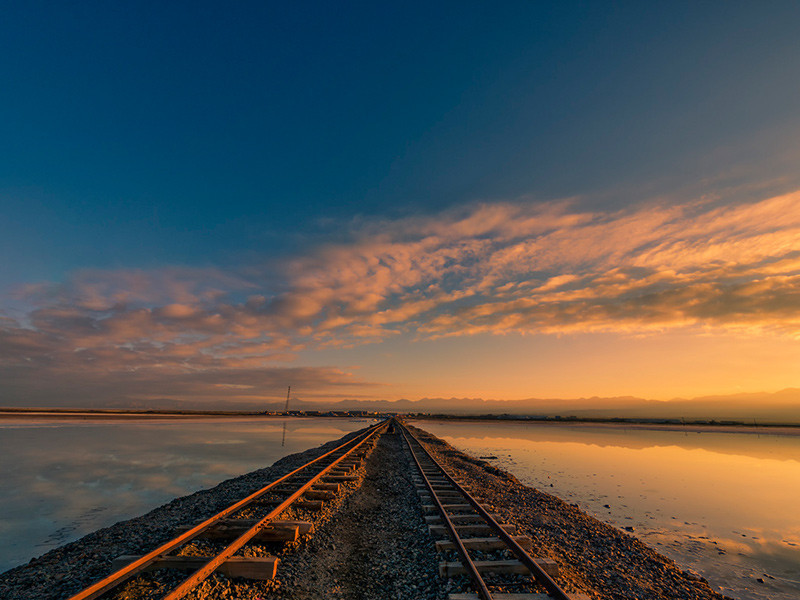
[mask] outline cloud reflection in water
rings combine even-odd
[[[521,481],[573,503],[606,522],[620,528],[633,527],[635,535],[682,565],[696,570],[729,595],[741,600],[795,599],[800,588],[800,515],[796,510],[800,491],[800,436],[718,432],[688,428],[656,429],[631,426],[567,425],[520,423],[420,422],[421,426],[474,456],[496,455],[498,459],[489,461],[513,473]]]
[[[285,446],[281,445],[284,419],[249,419],[111,420],[72,421],[51,419],[23,420],[0,420],[0,441],[4,450],[0,455],[0,467],[4,475],[4,484],[0,490],[0,538],[3,542],[0,552],[0,572],[9,569],[64,543],[74,540],[94,530],[143,513],[175,497],[213,486],[225,479],[270,465],[281,457],[316,446],[361,428],[364,424],[332,419],[286,419]]]

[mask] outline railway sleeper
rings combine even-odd
[[[481,574],[489,573],[498,574],[512,574],[531,575],[530,571],[524,564],[517,560],[488,560],[486,561],[472,561],[476,568]],[[447,561],[439,563],[439,571],[440,577],[445,578],[467,574],[466,570],[460,561]],[[556,562],[547,558],[534,558],[535,563],[552,578],[558,578],[559,574],[559,569]]]
[[[261,530],[252,538],[254,542],[289,542],[296,541],[300,535],[300,531],[298,525],[277,525],[273,524]],[[252,526],[244,526],[237,524],[225,524],[211,527],[200,534],[196,539],[221,540],[237,539],[240,536]],[[192,528],[190,527],[181,527],[176,530],[182,533]]]
[[[492,596],[494,600],[550,600],[552,596],[542,593],[493,593]],[[479,596],[475,593],[452,593],[448,595],[448,600],[479,600]],[[576,594],[567,594],[570,600],[591,600],[590,596],[583,594]]]
[[[550,595],[541,593],[493,593],[492,596],[494,600],[549,600],[552,598]],[[475,593],[452,593],[448,595],[448,600],[479,600],[479,596]],[[590,596],[583,594],[568,594],[570,600],[590,600]]]
[[[297,520],[291,520],[277,519],[270,522],[270,526],[297,526],[301,536],[310,533],[313,529],[313,523],[307,521]],[[254,519],[226,519],[220,522],[226,526],[239,527],[247,529],[255,525],[260,520]]]
[[[279,561],[278,557],[241,557],[236,556],[228,558],[215,571],[230,577],[240,577],[255,580],[269,580],[275,578],[277,567]],[[162,556],[147,566],[143,571],[149,571],[166,568],[181,570],[195,571],[203,567],[212,557],[200,556]],[[123,555],[113,560],[112,567],[114,571],[118,570],[140,558],[140,556],[131,556]]]
[[[320,489],[320,485],[315,485],[315,486],[305,491],[302,496],[308,500],[329,500],[336,497],[336,492]],[[282,493],[294,493],[298,488],[280,488],[275,491]],[[338,485],[334,484],[336,487],[338,490]]]
[[[443,504],[444,509],[449,512],[470,511],[474,511],[474,507],[470,504],[465,503],[461,504]],[[423,511],[428,512],[438,512],[436,505],[432,504],[423,504],[422,507]],[[482,505],[486,510],[490,508],[486,505]]]
[[[465,498],[464,494],[454,489],[448,490],[434,490],[436,496],[441,498],[452,497]],[[430,497],[430,493],[428,489],[418,489],[417,491],[418,495],[422,496],[426,496]]]
[[[317,490],[330,491],[334,492],[338,492],[340,488],[340,483],[318,483],[311,489]]]
[[[447,495],[457,494],[463,498],[464,496],[461,492],[453,488],[438,488],[434,487],[433,491],[436,496],[441,498]],[[416,490],[419,495],[426,494],[430,495],[429,489],[425,488],[419,488]]]
[[[461,540],[465,548],[469,550],[487,551],[503,550],[509,548],[499,537],[474,537]],[[437,552],[442,553],[448,551],[452,551],[456,549],[455,544],[449,540],[436,540],[435,545]],[[527,536],[511,536],[523,549],[530,550],[532,547],[532,540]]]
[[[465,499],[464,495],[458,492],[443,492],[436,495],[442,504],[456,504],[463,503]],[[418,493],[421,503],[426,504],[433,504],[433,498],[428,493]]]
[[[485,520],[480,514],[460,514],[456,515],[448,515],[451,522],[455,524],[464,524],[468,523],[481,524],[486,524]],[[424,517],[427,524],[441,524],[443,519],[438,515],[429,515]],[[500,518],[498,514],[490,514],[496,520]]]
[[[311,489],[304,492],[303,497],[310,500],[330,500],[336,497],[336,495],[334,492],[319,490]]]
[[[466,524],[464,525],[454,524],[455,529],[459,536],[485,537],[493,535],[494,531],[489,525],[479,524]],[[447,528],[443,525],[428,525],[431,535],[437,535],[441,537],[445,537],[449,535]],[[512,524],[501,524],[500,527],[510,535],[514,535],[517,533],[516,526]]]
[[[493,593],[491,598],[498,600],[551,600],[550,596],[546,594],[532,593],[513,593],[503,594]],[[479,600],[479,596],[474,593],[452,593],[448,595],[448,600]]]
[[[343,467],[339,468],[332,469],[328,474],[322,477],[333,476],[344,476],[351,475],[355,469],[347,467]]]
[[[323,479],[330,482],[350,482],[358,480],[358,476],[354,475],[326,475]]]
[[[317,512],[321,511],[324,505],[324,501],[320,500],[302,500],[295,502],[292,506],[297,508],[306,510],[312,512]]]
[[[295,508],[307,510],[313,512],[317,512],[322,510],[324,503],[322,500],[297,500],[291,504],[290,508]],[[281,502],[272,500],[266,500],[262,501],[254,501],[253,504],[256,505],[271,507],[277,506]]]

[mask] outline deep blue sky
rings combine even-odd
[[[800,41],[800,4],[740,2],[41,2],[3,3],[0,42],[0,396],[22,404],[194,401],[258,402],[283,396],[286,384],[318,398],[457,396],[511,398],[640,394],[657,398],[800,387]]]
[[[60,278],[73,268],[215,263],[241,260],[244,252],[280,253],[300,242],[294,234],[316,234],[318,218],[347,219],[355,215],[406,215],[478,200],[511,199],[524,195],[545,199],[611,191],[601,202],[624,203],[629,198],[612,192],[622,186],[657,185],[702,178],[706,153],[733,146],[795,117],[800,81],[797,59],[798,4],[707,3],[384,3],[26,2],[5,4],[0,39],[1,120],[0,198],[3,208],[0,249],[5,259],[1,283]]]

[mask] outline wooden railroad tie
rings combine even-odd
[[[294,502],[292,506],[312,512],[316,512],[321,511],[324,505],[324,501],[320,500],[311,500],[305,501],[301,500],[301,501]]]
[[[443,504],[444,509],[449,512],[474,511],[474,508],[471,504],[463,503],[461,504]],[[422,507],[423,511],[437,513],[439,509],[433,504],[423,504]],[[482,505],[485,509],[490,510],[490,508],[486,505]]]
[[[345,482],[356,481],[359,477],[355,475],[327,475],[323,478],[325,481],[340,482]]]
[[[315,486],[305,491],[302,495],[303,498],[309,500],[329,500],[336,497],[336,492],[320,489],[320,485],[315,485]],[[292,493],[297,490],[294,488],[278,488],[274,491],[281,493]]]
[[[466,525],[453,524],[459,536],[491,536],[494,532],[492,528],[488,525],[482,524],[464,524]],[[447,528],[443,525],[429,525],[429,530],[432,535],[437,535],[441,537],[445,537],[449,535]],[[500,524],[502,529],[511,535],[517,534],[516,526],[512,524]]]
[[[434,491],[455,491],[455,489],[452,485],[448,484],[432,484],[431,487]],[[417,485],[417,490],[424,492],[430,489],[425,485]]]
[[[341,484],[335,483],[316,483],[313,489],[318,490],[322,490],[329,491],[338,492]]]
[[[269,526],[258,532],[252,539],[255,542],[287,542],[296,541],[299,536],[299,528],[296,526]],[[236,539],[250,528],[233,524],[231,525],[220,525],[211,527],[196,537],[200,538],[214,540],[223,540]],[[181,533],[188,531],[192,527],[181,527],[176,530]]]
[[[452,497],[457,494],[459,498],[464,498],[464,495],[460,492],[452,488],[433,488],[435,495],[441,499],[444,498]],[[430,495],[427,488],[422,488],[417,490],[418,495]]]
[[[453,524],[464,524],[468,523],[479,524],[485,524],[486,522],[482,516],[477,514],[459,514],[455,515],[447,515]],[[424,517],[426,524],[432,525],[435,524],[441,524],[443,519],[438,515],[430,515]],[[495,514],[490,514],[495,520],[499,520],[499,515]]]
[[[300,535],[304,535],[311,532],[313,529],[313,523],[307,521],[297,520],[276,520],[270,521],[270,525],[281,526],[297,526]],[[226,519],[221,522],[226,525],[235,525],[247,529],[259,522],[257,519]]]
[[[354,469],[346,467],[339,468],[337,467],[323,477],[336,476],[345,476],[353,474]]]
[[[494,561],[473,561],[476,568],[481,573],[524,574],[530,574],[529,569],[522,563],[516,560],[496,560]],[[451,562],[441,562],[439,566],[439,573],[442,578],[452,577],[458,575],[462,575],[468,573],[460,561],[453,561]],[[545,558],[534,558],[535,563],[552,578],[558,578],[559,572],[558,565],[553,560]]]
[[[484,551],[502,550],[508,547],[499,537],[472,537],[470,538],[465,538],[461,540],[465,548],[473,550]],[[455,550],[455,544],[449,540],[436,540],[435,545],[437,552],[441,553],[445,551]],[[527,536],[511,536],[521,547],[527,550],[532,549],[532,540]]]
[[[215,571],[230,577],[239,577],[256,580],[265,580],[274,579],[279,561],[278,557],[241,557],[236,556],[228,558]],[[195,571],[203,567],[212,557],[206,556],[162,556],[147,566],[144,570],[148,571],[165,568]],[[112,564],[112,568],[115,572],[141,557],[124,555],[116,558]]]
[[[310,500],[330,500],[336,497],[336,494],[333,492],[314,489],[310,489],[303,493],[303,497]]]
[[[297,500],[290,505],[290,507],[316,512],[322,510],[324,503],[322,500]],[[254,505],[269,506],[276,506],[281,503],[281,501],[275,500],[267,500],[259,501],[257,500],[253,502]]]
[[[551,596],[547,594],[531,593],[493,593],[492,596],[495,600],[550,600]],[[479,596],[475,593],[452,593],[448,595],[448,600],[478,600]],[[590,600],[590,596],[583,594],[568,594],[569,600]]]
[[[499,600],[551,600],[551,596],[546,594],[532,593],[493,593],[492,598]],[[475,593],[452,593],[448,595],[448,600],[479,600],[479,596]]]
[[[446,492],[448,493],[440,494],[438,496],[439,502],[444,506],[455,504],[460,504],[465,502],[464,496],[460,494]],[[428,495],[419,495],[420,502],[424,505],[433,503],[435,501]]]
[[[313,526],[310,522],[294,520],[273,520],[268,526],[257,533],[252,541],[259,542],[280,542],[295,541],[299,536],[309,533]],[[215,540],[235,539],[258,522],[254,519],[225,519],[201,533],[196,537]],[[190,530],[193,526],[186,526],[175,529],[181,533]]]

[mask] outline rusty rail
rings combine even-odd
[[[445,509],[435,489],[423,468],[418,454],[421,454],[423,460],[438,470],[441,476],[452,486],[453,490],[461,494],[466,501],[516,557],[530,572],[533,577],[546,591],[549,596],[557,600],[575,600],[580,596],[573,596],[564,591],[555,581],[535,560],[471,494],[459,484],[410,430],[400,421],[393,421],[401,430],[415,463],[441,518],[456,549],[462,564],[473,582],[479,597],[484,600],[492,600],[493,597]]]
[[[163,600],[178,600],[215,571],[224,561],[232,556],[310,488],[388,424],[384,421],[369,428],[363,433],[286,474],[180,535],[165,543],[131,563],[69,598],[69,600],[94,600],[138,574],[167,554],[197,537],[230,515],[257,501],[280,484],[325,459],[341,454],[311,478],[255,524],[229,544],[217,555],[210,557],[208,561],[163,598]]]

